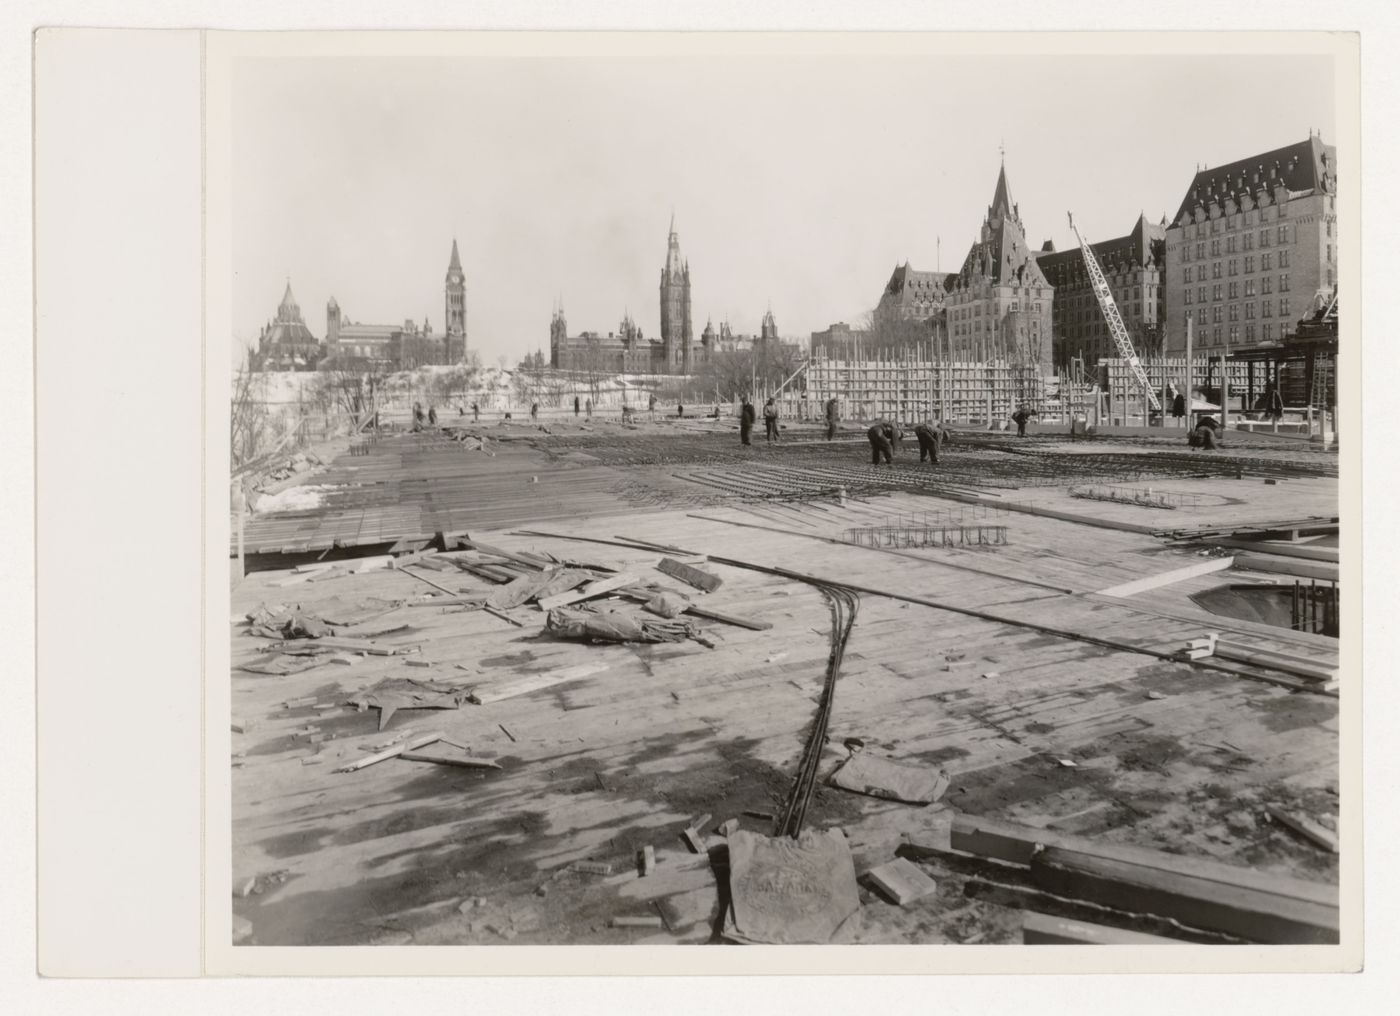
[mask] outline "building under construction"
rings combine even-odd
[[[731,406],[592,414],[548,406],[533,422],[495,412],[422,427],[406,416],[245,474],[231,558],[234,936],[245,944],[969,943],[1078,942],[1316,943],[1338,941],[1340,615],[1337,455],[1306,433],[1230,430],[1221,449],[1195,452],[1174,420],[1080,419],[1046,392],[1023,438],[1004,419],[1027,396],[1016,373],[814,362],[781,401],[778,441],[741,442]],[[942,398],[952,430],[933,462],[920,461],[911,438],[888,465],[870,466],[867,428],[879,415],[913,425]],[[822,407],[839,383],[841,420],[828,440]]]

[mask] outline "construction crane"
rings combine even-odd
[[[1143,388],[1152,409],[1160,411],[1161,405],[1134,349],[1103,272],[1089,245],[1075,225],[1071,211],[1069,215],[1069,224],[1080,245],[1080,249],[1094,292],[1120,355],[1127,363],[1135,379]]]

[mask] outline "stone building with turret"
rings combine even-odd
[[[1013,364],[1038,365],[1043,373],[1050,373],[1051,363],[1053,290],[1028,247],[1018,205],[1012,200],[1003,162],[979,237],[972,245],[960,271],[945,278],[945,300],[947,341],[956,360],[1003,360]]]
[[[1281,343],[1318,304],[1327,302],[1337,285],[1336,148],[1311,135],[1307,140],[1218,167],[1198,169],[1165,233],[1166,279],[1166,346],[1170,356],[1184,353],[1186,320],[1192,320],[1195,355],[1219,354],[1227,347],[1253,347]]]

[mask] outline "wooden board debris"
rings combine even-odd
[[[896,904],[903,906],[922,898],[936,891],[936,883],[917,865],[902,856],[870,870],[866,876],[880,891]]]
[[[708,592],[713,592],[723,585],[722,578],[702,569],[680,562],[668,557],[661,560],[656,567],[661,572],[693,587]]]
[[[1186,944],[1181,940],[1097,924],[1029,912],[1023,917],[1023,944],[1142,945],[1179,945]]]
[[[428,745],[440,740],[443,736],[440,731],[420,736],[361,759],[356,760],[333,770],[338,773],[347,773],[356,771]]]
[[[478,705],[484,705],[526,694],[566,682],[577,680],[609,669],[608,663],[594,663],[529,675],[495,684],[474,689],[469,697],[469,701]]]
[[[1339,853],[1339,844],[1337,835],[1325,827],[1303,816],[1292,814],[1274,806],[1267,806],[1266,810],[1271,818],[1332,853]]]
[[[635,576],[623,573],[595,581],[579,590],[563,593],[536,601],[539,608],[545,611],[590,599],[627,586],[636,584],[639,580]]]

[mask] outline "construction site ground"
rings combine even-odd
[[[1182,431],[1071,441],[1065,433],[959,433],[936,467],[921,463],[911,439],[889,467],[871,468],[865,434],[851,425],[832,443],[813,425],[786,426],[780,443],[740,447],[734,421],[593,422],[468,427],[464,441],[440,432],[361,439],[300,483],[320,489],[317,507],[251,517],[243,528],[250,573],[232,583],[233,906],[257,945],[718,942],[727,895],[721,852],[694,853],[682,833],[699,815],[718,823],[770,833],[813,725],[831,647],[831,611],[820,590],[805,581],[709,562],[723,586],[706,595],[655,570],[665,552],[613,545],[630,540],[769,566],[865,590],[840,672],[807,829],[843,828],[861,874],[910,845],[946,852],[955,815],[983,816],[1334,884],[1338,857],[1267,817],[1269,806],[1336,828],[1339,694],[1242,663],[1231,672],[1164,658],[1207,632],[1296,657],[1336,660],[1336,639],[1207,613],[1190,596],[1229,583],[1289,582],[1290,575],[1237,565],[1136,590],[1122,586],[1211,561],[1227,551],[1153,534],[1337,516],[1336,455],[1306,442],[1240,437],[1218,452],[1188,452]],[[491,591],[492,583],[451,566],[292,572],[318,557],[328,562],[455,530],[491,547],[598,565],[683,593],[705,608],[772,626],[763,631],[697,618],[704,640],[603,646],[546,634],[544,613],[533,603],[496,614],[433,601]],[[965,894],[967,871],[927,853],[920,862],[938,891],[902,908],[862,882],[860,919],[841,941],[879,943],[1021,942],[1021,910]],[[402,604],[362,627],[393,631],[366,644],[414,649],[394,656],[349,654],[285,676],[245,671],[268,644],[241,619],[260,606],[294,606],[307,613],[374,599]],[[515,697],[452,709],[400,709],[380,731],[377,709],[358,711],[349,701],[384,678],[399,677],[481,691],[570,668],[579,676]],[[948,789],[936,803],[917,806],[828,786],[824,778],[855,749],[947,773]],[[334,771],[408,731],[443,733],[466,756],[494,759],[500,769],[472,769],[395,758],[352,772]],[[869,530],[959,532],[953,545],[855,544]],[[1094,486],[1172,494],[1172,509],[1075,496]],[[613,927],[614,918],[660,917],[660,927]],[[597,608],[637,615],[639,603],[604,599]],[[656,871],[639,875],[637,853],[653,846]],[[491,560],[469,549],[435,557]]]

